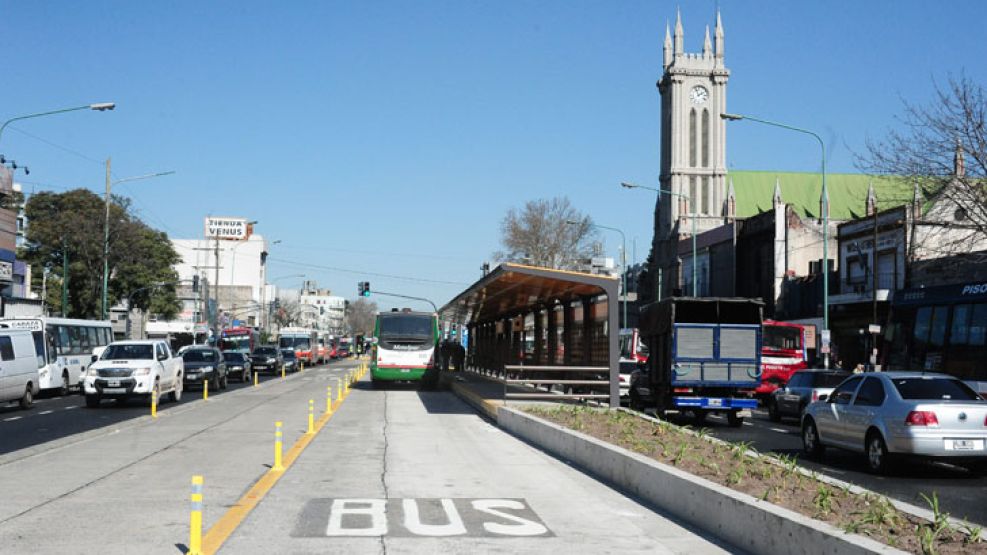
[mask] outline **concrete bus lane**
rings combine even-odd
[[[104,401],[98,409],[86,408],[84,396],[75,391],[68,395],[62,397],[45,392],[29,410],[22,410],[14,405],[0,405],[0,455],[6,454],[89,431],[111,426],[148,415],[150,410],[146,402],[136,399],[123,403]],[[182,399],[177,403],[170,402],[166,396],[158,405],[158,411],[167,411],[179,406],[201,401],[203,396],[201,387],[183,390]],[[227,390],[209,391],[210,397],[220,397],[229,392],[253,386],[252,382],[242,383],[231,380]],[[258,383],[264,383],[270,380],[280,379],[280,375],[265,372],[258,375]]]
[[[964,469],[945,464],[903,460],[886,476],[878,476],[868,472],[863,454],[828,448],[822,461],[811,461],[804,457],[798,420],[785,418],[781,423],[770,422],[765,411],[759,410],[740,428],[729,428],[723,418],[711,416],[706,425],[712,436],[731,442],[751,441],[754,448],[760,452],[800,456],[800,464],[809,469],[924,508],[929,508],[921,493],[931,497],[933,492],[937,493],[941,508],[955,517],[968,519],[982,525],[987,525],[987,505],[983,502],[987,491],[987,478],[972,475]],[[690,423],[686,418],[681,423]]]
[[[352,361],[314,369],[256,388],[247,388],[160,415],[156,421],[148,420],[0,465],[0,487],[5,495],[0,510],[0,551],[12,553],[157,553],[173,555],[189,541],[189,486],[193,475],[204,475],[208,506],[215,509],[207,513],[206,526],[219,516],[219,509],[233,505],[246,489],[267,471],[272,462],[275,421],[283,421],[285,446],[291,446],[306,430],[309,399],[315,400],[320,414],[325,405],[326,385],[336,390],[336,380],[359,363]]]
[[[364,382],[348,399],[330,423],[220,548],[221,553],[464,553],[483,552],[526,553],[565,552],[678,553],[715,553],[727,550],[492,425],[449,392],[420,392],[413,388],[397,386],[374,391]]]

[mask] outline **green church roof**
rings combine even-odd
[[[802,217],[820,217],[821,173],[731,170],[726,178],[733,181],[736,201],[736,213],[738,217],[749,217],[772,209],[776,181],[780,184],[782,201],[792,206]],[[852,219],[866,215],[866,200],[870,183],[873,183],[879,211],[912,202],[914,185],[899,177],[870,176],[863,174],[827,173],[827,183],[830,199],[830,218],[838,220]]]

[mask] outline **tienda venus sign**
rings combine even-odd
[[[211,217],[205,217],[205,238],[210,239],[235,240],[247,240],[252,232],[252,227],[245,218]]]

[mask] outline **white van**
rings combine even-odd
[[[18,401],[21,407],[25,409],[30,407],[33,403],[34,397],[39,391],[39,368],[44,366],[44,353],[38,354],[35,347],[35,343],[31,332],[26,330],[0,329],[0,402]]]

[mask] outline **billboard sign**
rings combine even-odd
[[[215,217],[209,216],[205,218],[205,237],[209,239],[232,240],[238,241],[247,240],[252,232],[252,227],[245,218]]]

